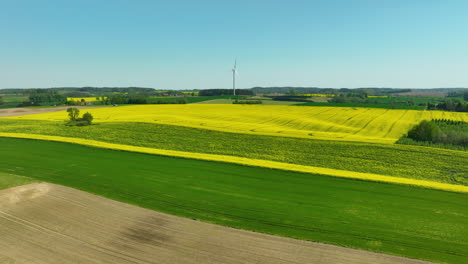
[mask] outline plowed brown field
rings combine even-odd
[[[70,188],[46,183],[35,183],[0,191],[0,263],[165,263],[263,263],[267,264],[286,263],[427,263],[421,261],[322,244],[273,236],[223,227],[164,214],[111,200]]]

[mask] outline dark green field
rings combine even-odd
[[[316,102],[312,102],[310,103],[306,103],[296,104],[299,106],[316,106],[337,107],[356,107],[375,108],[396,109],[403,109],[422,110],[426,108],[425,106],[414,105],[400,104],[397,103],[393,104],[384,102],[382,103],[338,103]]]
[[[120,123],[116,122],[108,123],[102,123],[85,127],[68,127],[59,122],[28,120],[0,119],[0,132],[8,132],[27,133],[82,138],[114,143],[192,152],[229,155],[328,168],[380,174],[392,176],[430,180],[449,183],[468,185],[468,152],[443,150],[415,146],[315,140],[307,139],[239,134],[176,126],[146,123]]]
[[[308,240],[317,241],[435,261],[453,263],[468,263],[468,257],[468,195],[407,186],[361,181],[212,162],[173,158],[101,149],[71,144],[8,138],[0,138],[0,172],[26,176],[39,180],[61,184],[159,211],[229,226]]]
[[[28,97],[23,95],[9,94],[0,94],[1,99],[0,102],[0,109],[9,108],[13,108],[17,106],[20,103],[28,100]]]
[[[148,98],[148,103],[164,103],[164,102],[168,103],[172,103],[176,102],[181,99],[186,101],[186,103],[196,103],[210,100],[219,99],[225,99],[234,98],[236,96],[229,95],[223,95],[221,96],[204,96],[184,97],[166,97]],[[243,98],[246,96],[237,96],[236,97]]]

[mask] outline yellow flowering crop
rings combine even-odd
[[[369,108],[335,107],[314,107],[269,105],[186,104],[188,105],[141,105],[92,109],[87,110],[94,116],[94,122],[144,122],[176,125],[229,132],[318,139],[380,143],[393,143],[403,135],[413,126],[423,120],[443,118],[468,122],[468,113],[436,111],[404,110]],[[24,119],[62,121],[67,119],[67,114],[64,111],[24,116],[8,117],[14,119]]]

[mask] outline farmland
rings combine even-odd
[[[67,116],[65,111],[5,117],[0,119],[0,159],[0,176],[9,174],[5,181],[9,187],[39,180],[71,187],[123,202],[170,214],[226,226],[259,232],[426,260],[451,263],[463,262],[468,258],[466,234],[468,170],[468,152],[419,146],[393,144],[419,121],[437,118],[467,122],[468,114],[451,112],[355,108],[313,107],[266,105],[145,105],[87,109],[95,118],[95,124],[87,127],[68,127],[63,124]],[[39,141],[6,137],[25,137],[63,142]],[[29,178],[11,178],[13,174]]]
[[[427,107],[424,106],[414,105],[399,104],[383,103],[340,103],[318,102],[311,102],[309,103],[305,103],[299,104],[297,105],[304,106],[326,107],[353,107],[353,108],[357,107],[372,108],[391,109],[395,109],[416,110],[423,110]]]
[[[29,176],[35,180],[56,183],[98,194],[109,198],[159,211],[228,226],[308,240],[317,241],[428,260],[455,263],[464,263],[468,256],[467,248],[466,209],[467,195],[400,185],[385,184],[290,172],[203,161],[182,159],[101,149],[63,143],[17,139],[0,138],[1,172]]]
[[[113,108],[107,108],[90,110],[97,122],[144,122],[184,126],[228,132],[293,137],[346,141],[352,141],[390,144],[395,142],[413,126],[422,120],[435,119],[446,119],[464,121],[468,121],[468,114],[451,112],[357,108],[281,106],[229,105],[192,104],[194,105],[168,105],[160,106],[142,105]],[[63,112],[55,112],[40,115],[11,117],[15,119],[25,119],[61,121],[65,119]]]
[[[224,227],[169,215],[126,204],[67,187],[48,183],[35,183],[0,191],[0,205],[2,213],[0,219],[0,247],[0,263],[29,263],[31,259],[38,264],[62,264],[72,256],[74,263],[98,264],[107,263],[154,263],[155,258],[159,262],[187,264],[214,263],[239,264],[253,261],[257,264],[291,264],[313,262],[318,264],[339,263],[353,264],[364,263],[387,264],[393,263],[422,264],[427,262],[399,257],[368,252],[335,246],[280,237]],[[40,214],[36,208],[41,208]]]
[[[164,102],[175,102],[178,100],[185,100],[187,104],[188,103],[197,103],[204,102],[212,100],[228,100],[234,96],[229,96],[225,95],[223,96],[206,96],[186,97],[159,97],[149,98],[148,101],[149,103]]]
[[[27,99],[27,97],[21,95],[13,94],[4,94],[0,93],[0,109],[16,107],[16,105],[20,104],[23,101]]]
[[[106,122],[83,128],[64,126],[62,122],[38,120],[5,119],[0,119],[0,133],[25,133],[66,137],[88,139],[111,143],[160,149],[233,156],[311,166],[366,173],[372,173],[392,176],[428,180],[447,183],[468,185],[468,165],[466,161],[468,153],[460,151],[442,150],[423,147],[387,144],[317,140],[289,137],[267,136],[259,136],[248,134],[240,134],[178,126],[151,123],[135,122],[128,123],[120,122]]]
[[[0,5],[2,40],[0,44],[0,173],[0,264],[396,264],[468,264],[468,87],[466,37],[468,1],[370,1],[58,1],[38,1],[3,1]]]

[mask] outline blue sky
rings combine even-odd
[[[380,87],[428,88],[441,87],[468,87],[468,0],[353,0],[291,1],[259,0],[215,1],[199,0],[195,1],[85,0],[74,1],[60,0],[0,0],[0,88],[52,87],[67,86],[136,86],[171,89],[229,88],[231,84],[231,69],[234,59],[238,60],[238,86],[246,88],[256,86]]]

